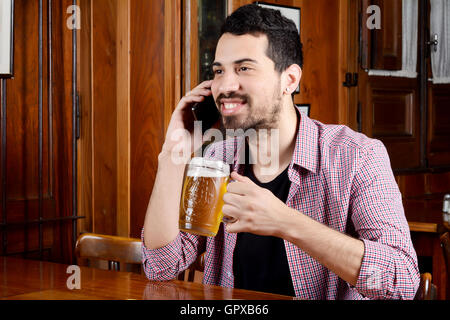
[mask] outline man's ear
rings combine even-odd
[[[297,88],[300,82],[300,81],[302,74],[302,70],[299,65],[295,64],[291,64],[283,73],[285,78],[285,87],[284,89],[286,94],[292,94]]]

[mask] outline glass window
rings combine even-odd
[[[215,53],[215,49],[220,32],[220,29],[226,18],[226,0],[218,1],[199,0],[198,5],[198,30],[199,74],[199,82],[210,79],[213,77],[211,66],[214,60]]]

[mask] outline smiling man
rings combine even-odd
[[[403,210],[401,196],[393,176],[386,150],[382,143],[355,132],[344,126],[326,125],[300,114],[293,103],[292,94],[299,84],[302,73],[302,54],[299,36],[293,22],[281,16],[279,12],[253,5],[240,8],[227,18],[217,45],[213,67],[214,79],[202,83],[181,99],[173,114],[159,158],[158,172],[148,208],[142,234],[145,273],[150,280],[170,280],[189,267],[199,254],[206,251],[203,283],[291,295],[306,299],[410,299],[414,297],[419,281],[417,262]],[[177,142],[171,140],[172,133],[179,129],[185,129],[185,116],[191,105],[213,94],[225,128],[262,131],[276,128],[279,139],[276,149],[277,165],[270,175],[264,173],[264,168],[274,163],[262,163],[257,156],[262,146],[262,142],[235,136],[208,147],[206,157],[224,160],[231,164],[233,171],[224,199],[223,212],[228,221],[215,238],[187,234],[178,230],[179,201],[185,165],[174,164],[171,160]],[[245,161],[239,161],[236,150],[247,150]]]

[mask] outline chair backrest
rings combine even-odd
[[[196,273],[203,273],[204,271],[204,260],[205,254],[204,252],[198,256],[194,263],[190,265],[188,269],[183,273],[180,273],[177,278],[179,280],[186,280],[190,282],[192,282],[196,281],[196,280],[195,277]],[[201,279],[198,279],[197,281],[201,283]],[[187,275],[187,280],[186,278]]]
[[[89,233],[84,233],[79,236],[77,240],[75,249],[79,262],[83,262],[93,260],[103,260],[108,262],[108,268],[112,270],[121,271],[128,271],[141,272],[140,267],[142,263],[142,255],[141,251],[142,247],[142,243],[140,239]]]
[[[90,260],[100,260],[107,261],[109,270],[124,271],[130,271],[142,273],[142,244],[141,239],[88,233],[84,233],[79,236],[77,240],[75,249],[80,265],[89,265]],[[202,253],[190,267],[186,271],[179,274],[177,279],[182,280],[186,280],[190,282],[194,282],[196,272],[204,272],[204,257],[205,253]]]
[[[418,291],[417,292],[415,298],[415,300],[436,300],[437,298],[437,287],[432,282],[432,275],[429,273],[422,273],[421,275],[421,279]]]
[[[440,240],[443,251],[444,260],[445,260],[447,278],[446,287],[446,299],[450,301],[450,234],[449,232],[445,232],[445,233],[441,235]]]

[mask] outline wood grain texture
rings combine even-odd
[[[79,53],[79,77],[80,105],[81,119],[80,138],[78,142],[78,204],[79,212],[86,218],[78,220],[78,232],[85,232],[93,230],[93,201],[92,197],[93,181],[93,112],[92,108],[93,104],[92,97],[92,65],[91,61],[92,55],[92,1],[88,0],[80,0],[80,7],[83,13],[81,16],[81,23]]]
[[[117,127],[117,217],[116,234],[120,236],[128,237],[130,232],[130,106],[130,29],[130,0],[120,0],[116,2],[117,4],[117,85],[117,117],[116,121]]]
[[[450,192],[450,173],[446,172],[438,173],[426,172],[428,173],[421,173],[397,175],[396,177],[401,194],[402,193],[405,210],[405,214],[408,220],[412,222],[426,222],[438,224],[442,224],[442,207],[444,195]]]
[[[164,116],[164,132],[166,132],[170,121],[173,110],[181,98],[181,80],[182,72],[181,68],[182,62],[181,45],[183,33],[181,25],[182,5],[181,1],[165,1],[164,13],[164,23],[165,27],[164,36]]]
[[[7,229],[7,254],[17,254],[26,251],[28,257],[40,257],[37,253],[39,236],[37,223],[38,215],[38,115],[38,1],[15,1],[15,77],[8,81],[7,100],[8,104],[7,135],[7,205],[6,220],[15,224]],[[50,97],[48,91],[48,63],[49,53],[47,45],[47,1],[43,1],[43,98],[42,105],[43,125],[42,129],[43,143],[43,218],[58,218],[72,215],[72,110],[71,91],[72,57],[71,47],[72,33],[66,26],[66,8],[71,2],[64,0],[53,3],[52,57],[53,61],[53,91]],[[47,223],[43,225],[43,239],[44,259],[70,262],[72,257],[71,236],[71,220],[58,223]],[[50,98],[53,106],[52,121],[52,132],[49,133],[48,104]],[[32,219],[33,223],[26,225],[21,222]]]
[[[373,0],[369,3],[379,6],[381,23],[380,29],[374,29],[370,31],[371,35],[371,53],[370,68],[380,70],[402,70],[402,0]],[[361,12],[365,13],[367,7],[363,7]]]
[[[105,234],[112,234],[116,233],[117,208],[117,81],[117,0],[100,0],[92,2],[92,19],[93,23],[92,44],[92,84],[93,136],[93,146],[94,150],[93,161],[93,232]]]
[[[129,99],[129,19],[128,0],[115,1],[109,0],[84,1],[80,4],[83,12],[82,29],[80,40],[80,86],[82,122],[81,129],[79,163],[79,203],[86,220],[79,222],[79,232],[95,232],[114,235],[118,234],[129,236],[129,149],[130,143],[129,132],[130,128],[129,113],[130,104]]]
[[[129,263],[141,265],[142,263],[142,241],[138,238],[132,238],[85,233],[78,237],[76,245],[76,253],[78,258],[93,259],[112,260],[121,263]]]
[[[164,108],[169,107],[165,104],[164,95],[164,1],[160,0],[152,1],[133,0],[131,4],[130,22],[131,36],[130,43],[131,47],[130,84],[130,99],[131,107],[130,118],[131,124],[130,141],[130,193],[131,197],[130,214],[130,236],[139,238],[147,206],[157,171],[157,156],[161,149],[164,138]]]
[[[265,300],[292,300],[293,297],[267,293],[222,287],[191,282],[174,280],[161,282],[149,281],[142,275],[126,272],[107,271],[85,267],[81,267],[81,290],[68,290],[66,283],[68,275],[66,271],[68,265],[0,257],[0,275],[3,280],[0,284],[0,299],[27,300],[124,300],[128,299],[149,300],[223,300],[228,299]]]
[[[302,9],[301,32],[301,39],[303,44],[304,62],[303,74],[301,82],[301,93],[295,97],[295,103],[307,103],[311,104],[311,117],[325,123],[338,123],[339,119],[339,91],[342,86],[341,78],[342,80],[341,61],[339,61],[339,13],[339,1],[305,1],[295,1],[294,5]]]
[[[418,86],[416,79],[398,78],[390,78],[388,82],[384,77],[368,76],[367,72],[360,70],[359,75],[360,84],[359,88],[362,117],[362,132],[368,136],[381,140],[385,145],[388,151],[393,169],[416,168],[420,167],[420,137],[421,133],[420,120],[420,107]]]
[[[199,62],[198,23],[198,1],[192,0],[183,1],[183,14],[184,18],[183,23],[183,34],[182,43],[183,49],[182,62],[183,66],[182,75],[183,82],[182,91],[183,95],[188,92],[199,84]]]
[[[433,223],[417,222],[411,221],[413,222],[408,222],[409,227],[411,232],[422,232],[433,233],[437,233],[439,229],[438,224]]]
[[[85,11],[92,16],[86,22],[90,27],[91,33],[87,32],[82,44],[84,54],[82,64],[91,66],[82,68],[87,83],[83,85],[83,98],[91,103],[82,106],[86,115],[83,132],[86,136],[82,137],[80,144],[85,152],[81,161],[85,169],[82,174],[89,176],[80,178],[83,184],[83,206],[87,217],[83,231],[106,234],[139,237],[157,168],[157,159],[172,112],[181,95],[181,1],[171,2],[164,1],[103,0],[84,3],[92,9]]]
[[[450,99],[450,85],[446,84],[434,85],[430,83],[428,85],[428,121],[427,144],[427,158],[428,156],[430,166],[450,166]]]
[[[190,48],[189,48],[191,56],[189,67],[190,67],[190,86],[189,91],[194,88],[200,83],[199,76],[199,45],[198,40],[199,42],[198,27],[199,23],[198,19],[199,15],[198,1],[193,0],[189,0],[190,2],[190,22],[191,26],[190,41]]]
[[[38,78],[38,2],[17,1],[16,8],[21,10],[16,10],[15,33],[15,76],[12,81],[8,81],[7,90],[8,115],[7,128],[8,137],[7,152],[7,182],[8,198],[25,200],[25,199],[38,197]],[[44,138],[48,135],[48,128],[44,120],[43,135],[43,155],[47,155],[48,145],[48,140]],[[43,94],[43,118],[46,119],[47,96]],[[43,160],[44,169],[43,176],[48,176],[48,157]],[[46,178],[44,180],[44,195],[48,195]],[[47,92],[47,83],[44,81],[43,92]],[[45,67],[43,71],[44,80],[47,76]],[[46,51],[42,60],[47,61]],[[43,35],[46,42],[46,34],[44,30]]]
[[[72,30],[68,29],[66,24],[67,14],[66,10],[72,4],[72,0],[65,0],[54,2],[54,25],[53,42],[54,74],[53,78],[54,84],[53,104],[54,112],[54,153],[57,158],[54,162],[55,178],[55,207],[58,216],[69,216],[73,215],[72,208],[72,117]],[[52,250],[56,254],[62,257],[61,261],[73,261],[72,232],[71,220],[67,220],[67,222],[57,223],[54,224],[53,235],[54,241],[60,243],[54,246],[59,250]]]

